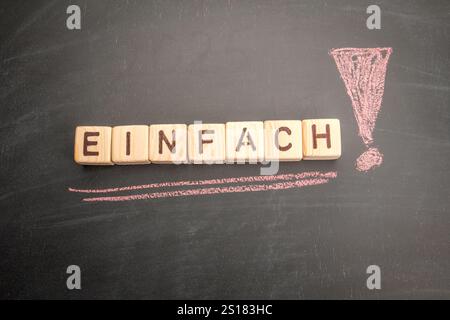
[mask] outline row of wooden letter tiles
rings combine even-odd
[[[254,163],[266,161],[334,160],[341,156],[341,144],[340,123],[338,119],[309,119],[307,120],[282,120],[239,122],[229,122],[225,124],[206,124],[202,123],[187,125],[181,124],[134,125],[109,127],[105,126],[80,126],[76,127],[74,155],[75,162],[84,165],[95,165],[165,163],[188,163],[201,164],[224,163]]]

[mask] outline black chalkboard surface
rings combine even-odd
[[[369,30],[366,25],[368,1],[15,1],[0,3],[0,112],[0,298],[25,298],[288,299],[337,298],[450,298],[450,181],[449,20],[449,1],[376,1],[381,10],[381,29]],[[278,174],[313,172],[335,172],[337,177],[324,184],[290,189],[159,198],[131,201],[109,202],[82,201],[92,195],[72,192],[68,189],[97,189],[176,181],[195,181],[260,175],[261,165],[160,165],[93,167],[76,165],[73,160],[73,137],[77,125],[107,125],[209,122],[310,118],[339,118],[341,123],[343,152],[340,160],[281,163]],[[382,164],[364,173],[355,169],[355,160],[368,148],[361,138],[349,95],[330,51],[335,48],[393,48],[387,68],[382,105],[373,130],[373,143],[384,156]],[[66,8],[77,3],[81,10],[81,30],[66,29]],[[67,267],[74,264],[81,268],[81,290],[66,289]],[[369,265],[378,265],[381,271],[381,289],[369,290],[366,283]],[[115,192],[113,196],[155,192],[147,189]],[[158,190],[163,193],[174,189],[169,186]]]

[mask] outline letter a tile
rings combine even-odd
[[[264,127],[263,122],[255,121],[251,121],[247,122],[230,122],[226,123],[226,153],[228,163],[256,163],[264,160]]]

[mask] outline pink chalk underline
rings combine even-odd
[[[332,178],[336,178],[338,172],[332,171],[327,172],[312,171],[306,172],[291,174],[286,174],[266,176],[255,176],[239,177],[225,178],[202,180],[194,180],[180,181],[164,182],[148,184],[117,187],[98,189],[78,189],[69,187],[68,192],[85,193],[110,193],[126,191],[130,191],[148,189],[167,187],[194,186],[216,185],[221,184],[246,183],[251,182],[270,182],[280,180],[288,181],[291,180],[297,180],[307,178],[323,178],[327,179]]]
[[[163,192],[159,192],[120,196],[111,196],[87,198],[82,199],[85,202],[117,202],[152,199],[194,196],[233,193],[256,192],[275,190],[283,190],[323,184],[328,183],[330,179],[324,178],[309,178],[307,179],[267,184],[248,185],[223,187],[203,188],[184,190],[179,190]]]

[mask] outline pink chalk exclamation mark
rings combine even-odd
[[[357,158],[356,167],[359,171],[367,171],[375,167],[380,166],[383,160],[383,156],[377,148],[373,146],[373,138],[372,134],[375,127],[376,120],[381,107],[384,90],[386,71],[389,58],[393,48],[341,48],[331,50],[330,53],[333,57],[351,99],[355,117],[359,128],[359,134],[368,149]]]

